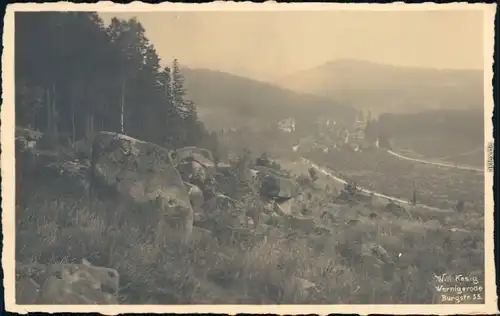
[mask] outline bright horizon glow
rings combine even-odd
[[[305,12],[296,11],[238,12],[209,11],[173,12],[103,12],[99,13],[107,25],[113,16],[124,20],[136,17],[146,30],[146,35],[155,47],[165,66],[174,58],[178,58],[181,64],[188,67],[213,69],[264,80],[269,80],[318,66],[326,62],[337,59],[355,59],[398,66],[452,69],[483,69],[483,11],[327,11]]]

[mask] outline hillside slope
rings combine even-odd
[[[239,212],[229,206],[197,212],[190,244],[182,246],[175,243],[175,237],[163,241],[151,235],[151,226],[138,224],[137,215],[154,221],[156,207],[135,208],[128,198],[101,199],[105,194],[93,194],[92,203],[84,188],[90,162],[90,152],[73,152],[74,146],[39,154],[39,149],[24,146],[32,137],[20,137],[17,142],[16,183],[23,183],[17,191],[16,224],[16,291],[16,302],[47,304],[68,304],[96,302],[100,297],[114,296],[113,304],[238,304],[421,304],[440,303],[439,289],[429,284],[438,270],[453,274],[466,273],[478,278],[479,285],[484,289],[484,215],[467,204],[464,212],[446,211],[432,212],[418,205],[402,208],[378,199],[367,199],[355,194],[347,202],[339,192],[344,186],[319,173],[316,183],[300,185],[304,199],[294,199],[290,214],[284,216],[261,208],[258,227],[252,229],[245,217],[248,211],[255,210],[255,199],[242,199]],[[333,158],[352,172],[361,172],[379,178],[396,176],[392,161],[386,161],[380,175],[373,172],[375,159],[366,159],[353,152]],[[62,272],[52,269],[62,263],[83,263],[86,272],[91,265],[106,273],[72,274],[69,267]],[[294,160],[284,160],[282,167],[297,177],[308,173],[309,165]],[[440,183],[465,185],[441,173]],[[462,300],[462,304],[484,304],[483,298]],[[75,283],[73,277],[87,276]],[[325,156],[324,163],[330,164],[332,159]],[[420,192],[429,189],[427,181]],[[450,287],[463,284],[451,282]],[[452,187],[442,188],[451,193]]]
[[[281,79],[276,83],[291,90],[309,93],[335,98],[338,102],[360,108],[370,108],[375,112],[412,112],[425,109],[483,109],[483,75],[481,71],[471,70],[445,70],[426,68],[400,67],[357,60],[341,59],[328,62],[315,68],[290,75]]]
[[[195,103],[202,119],[209,128],[254,126],[254,127],[265,126],[287,117],[295,117],[299,120],[312,120],[324,115],[348,120],[352,120],[354,116],[354,110],[330,99],[313,95],[303,94],[292,91],[270,84],[222,72],[205,69],[197,69],[183,68],[188,95]]]

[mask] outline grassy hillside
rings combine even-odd
[[[280,218],[270,215],[256,231],[240,231],[231,237],[232,230],[216,231],[195,227],[193,242],[186,248],[178,248],[149,241],[134,222],[126,220],[127,210],[99,202],[89,211],[87,197],[81,193],[61,194],[48,178],[43,185],[39,185],[35,191],[20,192],[24,204],[16,209],[16,262],[20,264],[33,262],[52,263],[80,262],[83,257],[95,264],[116,268],[120,275],[120,304],[367,304],[434,303],[436,296],[432,284],[435,274],[458,273],[477,275],[483,285],[484,275],[484,229],[480,224],[485,221],[480,212],[449,213],[429,212],[416,206],[410,209],[411,217],[406,212],[396,213],[386,209],[383,203],[349,205],[331,203],[332,196],[321,190],[314,190],[311,199],[293,207],[308,210],[309,216]],[[307,167],[292,163],[285,167],[297,174],[307,172]],[[321,184],[335,189],[336,184],[320,177]],[[113,209],[117,215],[111,222],[108,215]],[[478,299],[467,303],[483,303]],[[329,218],[322,218],[324,213],[329,214]]]
[[[319,116],[327,115],[352,120],[354,113],[352,109],[329,99],[318,96],[298,93],[270,84],[222,72],[205,69],[194,69],[184,68],[185,82],[189,97],[195,102],[201,117],[209,128],[255,126],[263,126],[274,123],[280,119],[294,116],[299,120],[312,120]]]
[[[277,84],[295,91],[310,93],[333,98],[339,102],[361,108],[371,108],[375,112],[413,112],[425,109],[456,109],[477,108],[482,109],[483,103],[483,75],[481,71],[469,70],[445,70],[422,68],[400,67],[356,60],[343,59],[329,62],[309,70],[293,74],[279,80]]]

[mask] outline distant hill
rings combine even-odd
[[[344,120],[353,121],[356,112],[350,107],[339,104],[331,99],[309,94],[298,93],[275,85],[223,72],[206,69],[199,69],[183,68],[182,71],[185,77],[185,85],[188,95],[195,103],[201,118],[209,129],[219,129],[223,127],[260,127],[275,123],[282,118],[295,117],[298,123],[305,121],[311,121],[321,116],[335,117],[339,121]]]
[[[276,84],[298,92],[312,93],[318,95],[333,98],[338,102],[358,108],[371,108],[374,113],[389,112],[407,113],[416,112],[426,109],[483,109],[483,71],[471,70],[443,70],[427,68],[400,67],[357,60],[345,59],[339,59],[324,64],[309,70],[299,72],[279,79]]]

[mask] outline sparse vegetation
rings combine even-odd
[[[443,208],[452,208],[461,199],[467,202],[468,208],[481,213],[484,208],[484,174],[472,171],[449,169],[402,160],[388,154],[383,150],[374,150],[361,153],[355,153],[343,150],[336,150],[326,154],[319,150],[308,154],[309,158],[320,164],[329,167],[342,177],[358,182],[361,187],[365,187],[387,195],[404,199],[408,201],[412,199],[413,191],[413,183],[415,182],[418,198],[417,203]]]
[[[331,111],[341,127],[355,111],[321,97],[297,94],[265,84],[206,71],[183,70],[176,58],[170,67],[160,68],[160,60],[137,19],[125,21],[114,18],[106,28],[96,13],[87,12],[63,13],[16,13],[16,123],[26,128],[16,128],[16,266],[28,264],[77,263],[85,259],[94,265],[115,268],[120,276],[119,304],[362,304],[434,303],[432,283],[435,274],[446,273],[474,274],[484,281],[484,188],[482,175],[456,170],[450,171],[399,160],[378,149],[355,152],[340,148],[330,151],[310,151],[308,157],[354,182],[345,187],[298,160],[303,152],[292,150],[299,138],[308,136],[316,141],[308,129],[317,123],[310,119]],[[175,191],[184,203],[179,209],[194,211],[194,200],[186,188],[200,187],[198,197],[225,197],[214,204],[202,203],[196,211],[183,217],[195,220],[191,241],[181,245],[172,230],[158,225],[158,191],[169,191],[170,182],[176,182]],[[246,129],[208,133],[199,117],[195,104],[210,105],[227,113],[229,105],[236,112],[255,112],[254,119],[267,126],[256,133]],[[122,133],[141,140],[127,140],[127,152],[118,145],[107,166],[126,164],[118,173],[93,167],[99,150],[92,152],[94,135],[103,130]],[[96,169],[116,183],[124,169],[129,177],[124,190],[97,189],[101,194],[94,195],[88,179],[94,177]],[[417,205],[403,206],[360,194],[355,185],[411,200],[414,193],[413,180],[417,183]],[[278,132],[272,123],[290,114],[304,118],[293,133]],[[208,76],[211,82],[222,86],[224,104],[218,104],[221,95],[209,97],[197,90],[206,83],[195,76]],[[182,158],[178,149],[197,145],[207,149],[195,159],[191,153]],[[155,187],[135,174],[136,170],[155,174],[163,186]],[[153,157],[145,163],[135,156],[133,142]],[[447,210],[429,211],[418,203],[440,206]],[[144,206],[129,197],[142,194]],[[175,152],[180,163],[172,163],[170,154]],[[262,101],[246,102],[257,93]],[[116,140],[114,134],[109,134],[107,145]],[[282,211],[281,205],[289,202],[290,210]],[[164,217],[169,206],[161,203]],[[329,138],[318,131],[317,138]],[[380,134],[373,124],[373,135]],[[167,168],[170,178],[162,175]]]
[[[117,269],[121,277],[121,304],[180,304],[184,303],[217,304],[275,304],[300,303],[304,304],[407,303],[431,303],[434,295],[429,285],[434,274],[445,272],[475,273],[483,274],[483,217],[479,212],[447,213],[433,213],[415,206],[408,213],[393,213],[385,209],[381,203],[333,204],[333,196],[327,196],[324,190],[311,190],[310,198],[303,201],[303,206],[309,210],[310,217],[302,219],[282,219],[267,215],[255,232],[228,233],[227,229],[214,230],[207,236],[204,228],[196,228],[193,242],[186,248],[154,245],[133,221],[125,220],[126,207],[97,202],[95,210],[90,211],[85,197],[79,192],[62,196],[46,178],[43,184],[37,182],[35,194],[23,190],[19,195],[25,205],[17,210],[16,260],[20,263],[33,262],[78,262],[84,257],[96,265],[110,266]],[[316,185],[338,187],[336,183],[316,173]],[[286,167],[296,174],[307,174],[308,166]],[[450,231],[454,227],[465,229],[467,233]],[[317,222],[324,211],[330,216]],[[110,220],[110,212],[119,216]]]
[[[378,129],[389,137],[395,151],[405,151],[412,157],[419,157],[426,159],[476,166],[484,166],[484,126],[483,109],[474,110],[442,110],[424,111],[413,114],[392,114],[386,113],[381,115],[376,122]]]

